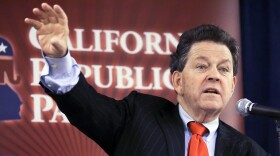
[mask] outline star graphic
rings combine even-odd
[[[4,42],[1,42],[0,49],[0,54],[1,52],[6,53],[6,48],[9,46],[6,46],[2,43]]]

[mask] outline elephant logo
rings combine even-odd
[[[0,38],[0,121],[5,120],[13,120],[20,119],[20,114],[19,116],[21,102],[18,96],[14,90],[12,89],[10,85],[14,85],[19,83],[20,81],[20,77],[15,75],[13,59],[13,50],[11,45],[8,41],[1,37]]]

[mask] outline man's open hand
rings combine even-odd
[[[67,39],[69,34],[68,21],[67,17],[65,13],[62,8],[58,5],[54,5],[53,7],[46,3],[42,3],[41,8],[42,9],[36,8],[33,9],[33,13],[37,16],[37,19],[33,19],[27,18],[26,17],[25,22],[31,26],[33,26],[37,31],[37,35],[39,42],[40,46],[47,56],[52,57],[62,57],[66,54],[67,46]]]

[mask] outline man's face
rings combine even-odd
[[[208,122],[218,117],[223,108],[225,107],[233,93],[235,86],[236,82],[236,78],[233,74],[233,63],[232,56],[228,48],[224,45],[217,43],[209,41],[204,41],[193,44],[187,57],[188,57],[187,62],[182,72],[177,72],[177,71],[172,74],[172,81],[175,89],[178,94],[177,100],[183,107],[186,112],[198,122]]]

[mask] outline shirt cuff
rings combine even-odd
[[[46,62],[44,67],[41,73],[41,81],[44,86],[53,92],[57,94],[63,94],[69,92],[77,83],[79,79],[79,75],[80,71],[79,67],[74,58],[72,58],[69,51],[68,51],[66,55],[64,57],[60,58],[53,58],[45,56],[44,57]]]
[[[62,73],[70,73],[72,69],[73,61],[69,51],[67,51],[67,53],[64,57],[58,58],[51,58],[53,57],[44,56],[45,59],[47,63],[42,72],[42,76],[47,75],[58,75]]]

